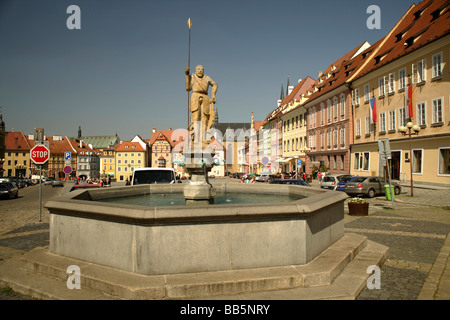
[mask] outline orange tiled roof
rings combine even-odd
[[[344,84],[347,79],[351,76],[359,69],[360,65],[359,61],[355,59],[355,54],[359,52],[366,43],[364,42],[327,67],[327,69],[321,74],[312,87],[310,94],[306,96],[309,98],[308,102],[312,101],[324,94],[333,90]],[[357,57],[362,55],[360,53]],[[314,88],[317,90],[314,92]]]
[[[28,139],[27,139],[23,133],[24,132],[6,132],[5,137],[5,150],[18,151],[30,151],[32,147],[29,143]]]
[[[450,1],[446,0],[426,0],[416,5],[412,5],[403,16],[403,20],[393,29],[391,35],[381,47],[377,53],[366,66],[362,69],[360,74],[354,79],[356,79],[383,66],[436,40],[448,34],[450,30]]]
[[[123,142],[114,150],[117,152],[132,152],[130,151],[139,152],[145,152],[140,143],[136,142]]]

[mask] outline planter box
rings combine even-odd
[[[368,216],[369,207],[369,203],[348,203],[349,215],[356,216]]]

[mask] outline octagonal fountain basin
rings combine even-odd
[[[307,264],[344,235],[344,202],[347,197],[344,193],[319,190],[301,186],[285,185],[216,183],[214,188],[218,201],[221,196],[225,204],[197,206],[186,206],[181,203],[171,204],[173,198],[178,198],[183,195],[183,185],[144,185],[108,188],[71,192],[55,200],[47,202],[45,206],[50,211],[50,252],[56,254],[146,275],[152,275],[246,269]],[[134,203],[111,203],[112,199],[128,201],[138,196],[150,198],[169,199],[169,204],[152,202],[142,205]],[[243,199],[251,200],[251,203],[236,203],[236,199]]]

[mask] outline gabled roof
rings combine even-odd
[[[23,133],[24,132],[6,132],[5,137],[5,150],[10,151],[8,150],[15,151],[22,151],[27,152],[25,151],[30,151],[32,147],[29,142],[28,140]]]
[[[370,45],[366,42],[364,42],[327,67],[325,71],[319,76],[317,80],[311,88],[307,96],[309,99],[307,103],[314,100],[322,95],[335,89],[342,85],[356,72],[357,72],[361,65],[359,60],[355,58],[361,57],[362,53],[370,49]]]
[[[360,74],[354,79],[357,79],[395,60],[400,58],[449,34],[450,28],[450,1],[446,0],[426,0],[416,5],[412,5],[402,17],[398,24],[394,27],[389,36],[379,50],[367,65],[362,69]]]
[[[120,140],[118,136],[84,136],[80,138],[85,142],[85,143],[89,145],[89,144],[96,148],[104,149],[117,144],[121,141]],[[71,139],[72,141],[76,138],[72,137]]]
[[[139,142],[122,142],[121,144],[116,147],[115,151],[118,152],[145,152],[145,150],[144,150]]]
[[[149,141],[149,145],[151,146],[158,140],[166,140],[173,148],[181,139],[181,136],[179,140],[179,141],[172,141],[172,133],[175,131],[173,130],[155,130],[151,135]]]

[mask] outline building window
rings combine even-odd
[[[389,113],[389,131],[395,131],[396,129],[396,111],[394,110],[390,110]]]
[[[321,143],[321,149],[323,150],[325,146],[325,138],[324,131],[321,131],[320,135]]]
[[[333,157],[333,169],[336,170],[337,168],[337,157],[335,154]]]
[[[296,116],[296,121],[295,119],[296,124],[296,128],[299,128],[299,118],[300,117]]]
[[[368,116],[366,117],[365,118],[365,134],[366,136],[370,136],[371,131],[370,124],[370,117]]]
[[[359,98],[360,100],[359,93],[359,89],[354,89],[352,93],[352,100],[353,104],[355,107],[359,106]]]
[[[320,106],[321,120],[321,124],[324,124],[325,120],[325,107],[323,103],[322,102]]]
[[[432,56],[432,64],[433,62],[432,69],[432,77],[434,78],[439,77],[443,75],[442,69],[442,52],[439,53]]]
[[[333,100],[333,116],[335,120],[337,119],[338,115],[338,99],[336,96]]]
[[[426,107],[425,102],[423,102],[417,104],[417,124],[420,126],[426,126]]]
[[[340,101],[341,117],[344,118],[345,116],[345,97],[346,96],[342,95],[341,94]]]
[[[391,73],[389,74],[388,85],[388,93],[391,94],[395,93],[395,73]]]
[[[443,122],[443,117],[442,102],[442,98],[440,98],[432,100],[432,123],[435,124],[442,124]]]
[[[399,90],[404,90],[406,86],[406,68],[402,68],[404,69],[399,70]]]
[[[345,166],[345,161],[344,163],[345,159],[345,157],[346,156],[342,155],[340,157],[340,169],[343,170],[344,170]]]
[[[357,170],[369,171],[370,156],[370,152],[355,152],[355,158],[354,169]]]
[[[379,120],[380,124],[380,133],[385,133],[386,131],[386,115],[384,112],[379,114],[380,118]]]
[[[440,148],[438,149],[439,153],[439,164],[438,173],[442,175],[450,175],[450,147],[446,148]]]
[[[345,147],[345,127],[342,127],[340,130],[340,137],[341,147]]]
[[[370,98],[370,85],[368,84],[367,83],[364,87],[364,100],[367,104],[369,102]]]
[[[412,150],[412,163],[413,173],[417,174],[421,174],[422,172],[422,158],[423,160],[422,153],[422,149],[415,149],[417,150]]]
[[[406,113],[406,107],[402,107],[400,108],[399,109],[399,126],[406,126],[407,122]]]
[[[383,77],[379,79],[379,97],[383,97],[385,96],[386,88],[387,77]]]
[[[331,118],[332,114],[331,116],[332,111],[331,108],[332,110],[332,105],[330,100],[328,100],[327,103],[327,122],[330,123],[331,123]]]
[[[420,84],[425,82],[426,80],[426,61],[427,60],[423,59],[412,65],[412,78],[413,84]]]
[[[329,150],[331,147],[331,129],[328,129],[327,132],[327,146]]]
[[[361,119],[357,119],[356,122],[356,137],[360,137],[361,135]]]

